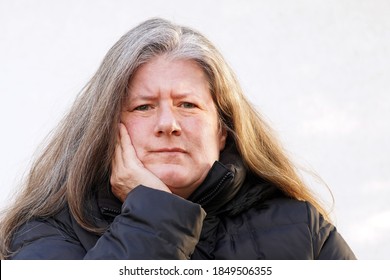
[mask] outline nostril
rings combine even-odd
[[[181,130],[180,126],[175,123],[171,123],[170,125],[159,125],[156,129],[156,134],[160,136],[163,135],[173,135],[178,136],[181,134]]]

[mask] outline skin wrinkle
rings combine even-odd
[[[226,131],[221,131],[219,124],[219,117],[209,89],[209,83],[205,74],[195,61],[187,60],[174,60],[168,59],[164,56],[159,56],[144,64],[135,72],[129,85],[130,92],[121,115],[121,122],[125,125],[134,147],[135,153],[143,165],[166,184],[173,193],[186,198],[197,188],[204,179],[214,162],[219,159],[219,154],[225,145]],[[173,152],[168,149],[175,149]]]

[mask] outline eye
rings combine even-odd
[[[180,107],[189,109],[197,107],[196,106],[196,105],[192,103],[188,102],[184,102],[180,104]]]
[[[151,106],[147,104],[143,104],[145,105],[141,105],[134,108],[134,111],[146,111],[151,109]]]

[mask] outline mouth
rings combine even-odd
[[[185,153],[187,152],[183,149],[176,147],[172,147],[174,148],[162,148],[154,150],[153,151],[153,152],[160,153]]]

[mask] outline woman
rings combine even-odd
[[[109,51],[97,72],[85,88],[30,171],[26,181],[24,190],[2,219],[1,238],[1,255],[9,259],[355,259],[354,254],[332,224],[328,220],[327,214],[302,181],[267,126],[245,98],[233,72],[213,45],[202,35],[191,29],[179,26],[162,19],[151,19],[130,30]]]

